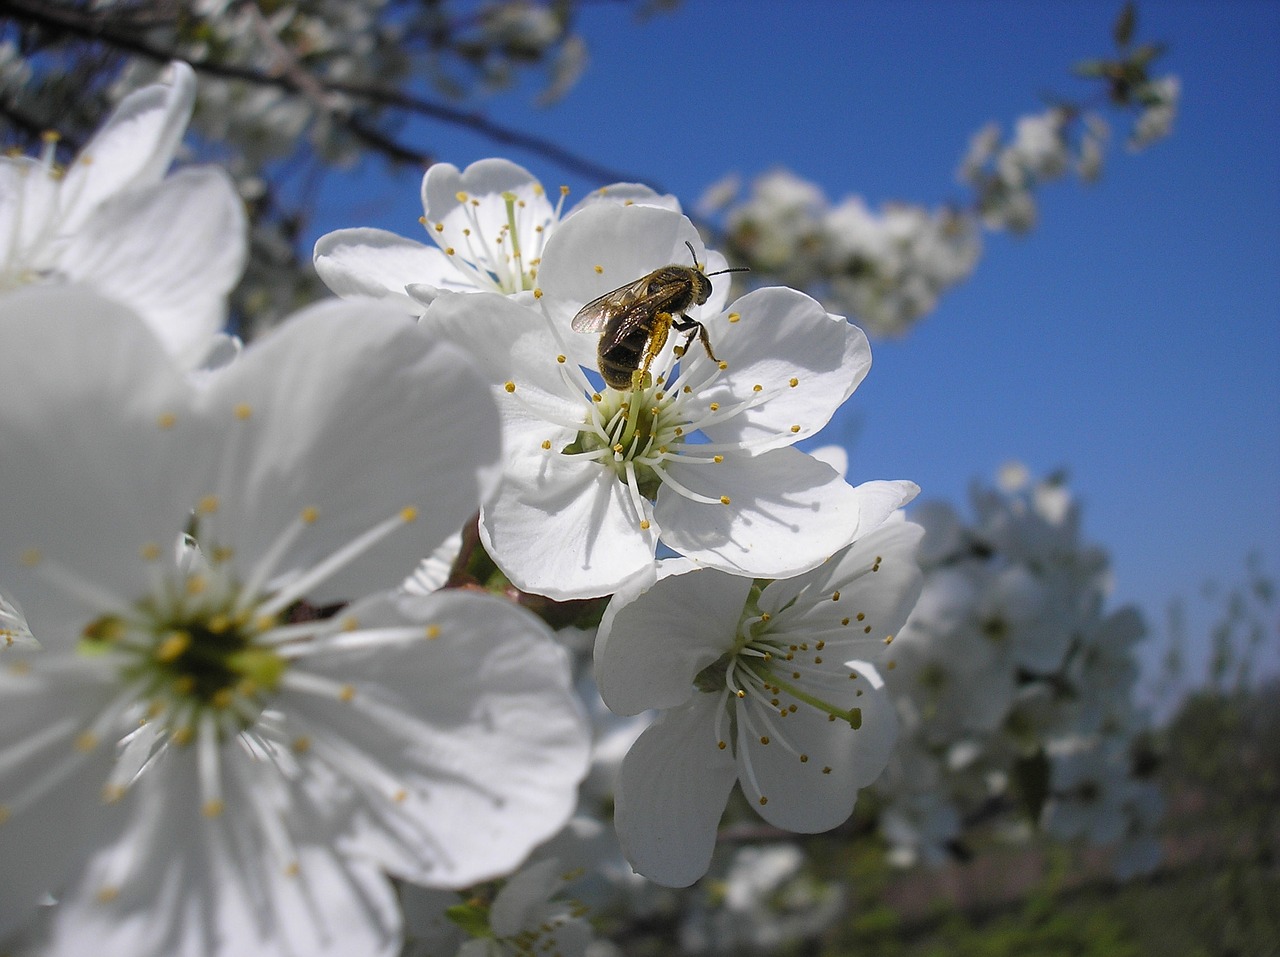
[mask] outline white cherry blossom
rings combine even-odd
[[[597,679],[605,704],[622,715],[657,708],[662,713],[634,744],[624,760],[617,785],[616,825],[623,849],[635,870],[661,884],[685,887],[703,874],[710,863],[719,819],[735,782],[766,822],[789,830],[813,834],[839,825],[851,814],[858,789],[872,783],[886,764],[897,733],[893,705],[872,663],[900,628],[920,591],[921,575],[913,557],[923,530],[909,523],[891,520],[804,576],[764,584],[678,560],[663,563],[656,584],[616,595],[602,622],[595,655]]]
[[[24,927],[45,891],[57,896],[46,953],[395,955],[401,943],[399,911],[384,871],[436,886],[462,886],[506,873],[569,818],[588,756],[588,736],[564,655],[541,623],[506,601],[456,592],[416,597],[389,590],[471,513],[491,479],[499,439],[492,403],[463,356],[377,304],[333,303],[296,316],[200,390],[193,386],[135,314],[79,290],[33,289],[0,299],[0,349],[11,361],[12,398],[0,410],[6,473],[0,499],[0,573],[44,647],[36,654],[5,653],[0,688],[0,939]],[[330,618],[307,611],[349,598],[358,599]]]

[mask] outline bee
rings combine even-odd
[[[691,267],[677,264],[664,266],[633,282],[608,292],[583,306],[572,321],[572,330],[579,332],[602,332],[597,351],[599,369],[606,383],[618,391],[634,391],[640,387],[654,358],[661,352],[672,327],[687,334],[680,355],[686,352],[694,336],[698,336],[708,356],[717,362],[704,325],[684,313],[693,305],[705,305],[713,289],[709,276],[748,270],[741,266],[706,274],[699,267],[692,244],[685,241],[695,264]]]

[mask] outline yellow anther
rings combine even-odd
[[[114,804],[120,801],[124,796],[126,792],[125,788],[117,784],[108,784],[103,787],[100,796],[102,801],[106,804]]]
[[[300,864],[296,861],[291,861],[283,870],[284,876],[292,878],[297,877],[300,872]]]
[[[725,495],[722,495],[719,500],[722,505],[729,505],[731,501],[729,496]]]
[[[516,384],[512,381],[508,380],[504,385],[505,391],[509,393],[514,393],[516,390]]]
[[[194,732],[192,728],[188,726],[184,726],[174,730],[171,735],[171,739],[172,743],[178,746],[187,746],[194,740]]]
[[[762,806],[767,805],[768,801],[767,797],[762,795],[759,799],[759,804]]]
[[[206,621],[206,626],[211,633],[216,635],[225,633],[231,626],[232,622],[229,616],[224,613],[215,613]]]
[[[234,555],[234,550],[227,546],[213,546],[209,552],[209,557],[214,564],[221,564],[230,561]]]
[[[604,270],[602,265],[597,264],[593,266],[594,271],[598,274],[602,274]]]
[[[592,400],[598,403],[602,401],[602,395],[599,393],[592,393]]]
[[[39,564],[42,559],[42,555],[39,549],[35,548],[27,548],[22,553],[20,557],[21,563],[27,567],[33,567]]]
[[[799,755],[799,759],[801,763],[807,763],[809,759],[808,755],[803,753]]]
[[[538,299],[542,298],[543,293],[540,288],[535,287],[533,291],[534,298]]]
[[[348,703],[353,700],[356,694],[356,689],[350,683],[342,686],[339,692],[339,699],[345,703]]]
[[[225,809],[225,803],[222,799],[214,798],[204,802],[201,808],[201,813],[207,818],[213,819],[221,816]]]
[[[435,231],[440,232],[444,231],[444,223],[436,223],[434,227]]]
[[[840,600],[841,594],[839,590],[835,590],[832,595],[832,601],[834,602]]]
[[[755,384],[752,391],[757,393],[762,391],[763,387],[761,384]]]
[[[730,323],[735,323],[739,321],[741,317],[740,313],[734,312],[730,312],[727,318]]]
[[[159,545],[153,542],[149,542],[141,546],[140,551],[140,557],[146,561],[154,561],[161,557],[162,551]]]
[[[720,406],[718,402],[713,402],[709,404],[710,411],[714,412],[719,410]]]
[[[427,639],[432,640],[436,639],[440,636],[441,632],[440,626],[433,624],[427,626],[426,631],[426,635]]]
[[[308,752],[311,747],[311,741],[309,737],[305,736],[300,736],[291,741],[291,747],[293,751],[300,754]]]
[[[402,803],[406,801],[408,797],[408,793],[406,789],[400,788],[391,797],[392,801],[396,803]]]
[[[451,246],[447,246],[444,250],[448,256],[454,256],[456,251],[455,248]]]
[[[541,444],[542,449],[547,450],[551,450],[551,444],[550,440],[544,440]]]
[[[467,193],[463,191],[459,191],[455,194],[455,198],[458,202],[463,203],[467,201],[469,197]]]
[[[215,692],[211,699],[211,704],[215,709],[224,710],[230,707],[234,700],[234,696],[232,690],[228,688],[222,688]]]
[[[790,427],[790,430],[793,434],[801,431],[801,426],[797,424]]]
[[[205,577],[200,575],[192,575],[185,580],[185,590],[188,595],[193,596],[197,596],[204,593],[207,587],[207,581]]]
[[[887,635],[883,640],[884,645],[890,645],[894,639],[894,635]]]
[[[406,506],[401,510],[400,515],[401,521],[407,524],[416,521],[419,515],[419,509],[415,506]]]
[[[721,739],[717,744],[718,749],[723,750],[727,749],[727,743]]]
[[[641,520],[639,526],[641,530],[648,530],[650,527],[650,522],[647,520]]]
[[[767,736],[761,736],[759,740],[762,745],[768,745],[770,742],[770,738]]]
[[[728,366],[726,361],[722,360],[718,362],[718,368],[721,372],[727,370]]]
[[[95,897],[96,902],[102,904],[108,904],[117,899],[120,893],[120,888],[112,885],[108,885],[101,888],[96,892]]]
[[[793,377],[789,381],[789,386],[793,388],[797,387],[799,383],[798,379]]]
[[[303,523],[308,525],[313,524],[318,520],[318,509],[313,506],[308,506],[303,508],[300,514],[300,518]]]
[[[175,661],[185,653],[192,643],[192,636],[187,631],[176,630],[166,635],[156,648],[154,654],[155,659],[163,663],[171,663]]]
[[[196,509],[198,513],[207,515],[215,513],[219,507],[219,498],[215,495],[208,495],[201,498],[197,504]]]
[[[570,188],[566,185],[561,185],[559,189],[562,196],[566,196],[570,193]]]
[[[75,749],[82,753],[86,753],[95,749],[99,742],[97,735],[90,731],[84,731],[76,737],[74,744]]]
[[[564,364],[567,360],[565,355],[561,354],[557,356],[557,363]]]
[[[713,456],[713,462],[717,464],[722,463],[724,459],[722,454],[717,454]]]
[[[164,430],[170,429],[176,424],[177,418],[175,414],[171,412],[164,412],[157,416],[157,423],[158,427]]]
[[[247,403],[241,403],[236,405],[233,411],[236,418],[243,421],[252,417],[252,407]]]
[[[856,620],[860,622],[865,620],[865,613],[859,612],[856,616]]]

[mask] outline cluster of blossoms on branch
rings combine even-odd
[[[710,867],[720,817],[736,785],[771,826],[810,833],[838,826],[890,757],[897,721],[875,663],[912,608],[922,580],[914,555],[923,531],[898,512],[918,491],[910,481],[847,483],[839,470],[794,446],[817,433],[865,377],[871,358],[864,333],[792,288],[762,288],[731,302],[723,282],[696,312],[715,348],[684,350],[672,336],[628,393],[604,386],[596,369],[596,338],[571,331],[573,313],[606,291],[691,255],[709,272],[721,263],[670,199],[624,185],[564,212],[525,171],[503,160],[431,168],[423,182],[424,226],[436,249],[362,231],[320,241],[317,266],[343,297],[306,308],[246,347],[219,331],[230,277],[244,260],[244,234],[226,178],[197,170],[164,175],[193,108],[194,74],[176,63],[165,80],[131,93],[66,170],[45,158],[3,160],[0,205],[9,215],[0,348],[13,361],[12,396],[0,413],[6,471],[0,520],[0,575],[6,642],[0,673],[0,935],[18,953],[396,954],[407,944],[425,952],[442,916],[465,933],[458,954],[584,953],[592,936],[579,908],[557,896],[567,872],[587,855],[592,872],[629,867],[662,885],[687,886]],[[480,552],[505,586],[550,603],[595,602],[594,689],[586,693],[565,644],[534,614],[481,588],[440,588]],[[600,698],[614,716],[643,715],[610,783],[618,840],[600,840],[600,788],[583,785],[594,758],[588,706]],[[440,912],[431,901],[465,888],[465,900]]]
[[[880,826],[899,863],[939,862],[962,848],[967,830],[995,822],[1031,821],[1059,839],[1113,846],[1112,867],[1121,878],[1152,871],[1161,859],[1154,833],[1163,809],[1149,746],[1144,743],[1150,719],[1135,702],[1138,645],[1147,630],[1136,608],[1105,609],[1110,583],[1106,553],[1080,540],[1080,509],[1060,475],[1032,483],[1021,466],[1009,465],[996,488],[973,488],[974,523],[968,524],[945,502],[922,502],[911,515],[926,528],[920,559],[925,575],[921,599],[894,643],[891,666],[883,671],[901,718],[902,736],[888,771],[875,785],[884,807]]]

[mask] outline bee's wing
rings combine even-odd
[[[575,332],[601,332],[609,320],[629,309],[648,292],[651,276],[646,276],[629,284],[610,291],[583,306],[572,320],[571,327]]]

